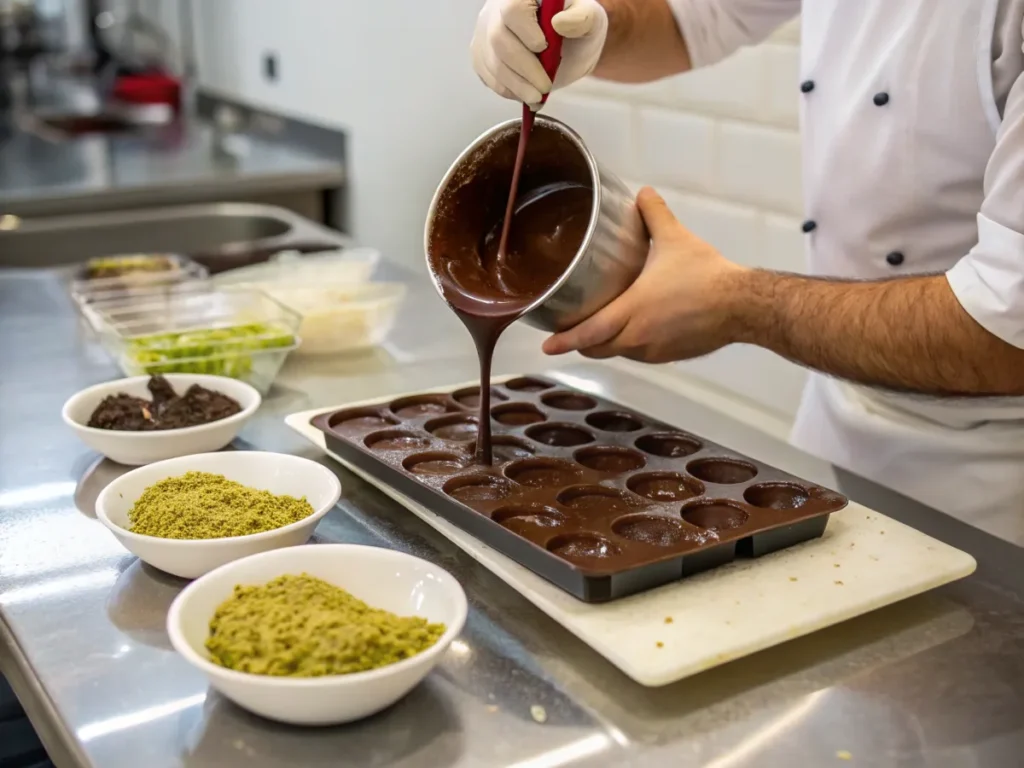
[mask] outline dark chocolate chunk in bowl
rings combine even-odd
[[[478,418],[468,405],[479,388],[467,387],[443,394],[413,395],[317,416],[312,423],[324,433],[328,449],[335,455],[439,515],[583,601],[602,602],[656,587],[743,557],[754,557],[821,536],[831,513],[844,508],[846,498],[679,428],[545,376],[523,375],[493,386],[494,465],[485,468],[474,458]]]

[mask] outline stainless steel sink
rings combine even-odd
[[[283,208],[246,203],[209,204],[61,217],[48,217],[4,222],[9,229],[0,232],[0,268],[43,268],[80,263],[91,257],[136,252],[170,252],[188,255],[205,264],[214,272],[262,260],[279,251],[289,249],[311,252],[347,246],[350,242],[345,236]]]

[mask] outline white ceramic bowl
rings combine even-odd
[[[145,562],[163,571],[185,578],[195,578],[232,561],[258,553],[303,544],[309,539],[319,521],[338,501],[341,491],[340,482],[333,472],[314,461],[284,454],[250,451],[231,451],[186,456],[155,463],[132,470],[110,483],[99,495],[96,502],[97,517],[126,548]],[[307,518],[277,529],[244,536],[192,540],[170,539],[134,533],[129,530],[128,512],[144,490],[161,480],[182,475],[189,471],[212,472],[253,488],[298,497],[305,496],[315,511]]]
[[[260,405],[261,397],[257,390],[247,383],[226,377],[196,374],[166,374],[165,378],[180,396],[194,383],[236,399],[242,408],[241,412],[221,420],[188,428],[143,432],[100,429],[86,426],[94,410],[106,396],[121,393],[151,399],[147,386],[150,376],[131,377],[95,385],[73,395],[63,406],[62,417],[84,443],[117,463],[135,466],[185,455],[219,450],[231,442]]]
[[[168,632],[175,650],[206,675],[215,689],[242,707],[267,718],[299,725],[323,725],[347,722],[369,716],[393,704],[412,689],[430,672],[462,629],[468,612],[465,594],[456,579],[440,567],[410,555],[382,548],[345,544],[322,544],[297,547],[253,556],[219,568],[188,586],[174,601],[168,615]],[[290,678],[256,675],[229,670],[211,662],[205,647],[210,621],[217,607],[231,595],[235,584],[260,585],[282,575],[306,573],[342,588],[372,606],[403,615],[418,615],[448,627],[437,643],[414,657],[372,671],[315,678]]]

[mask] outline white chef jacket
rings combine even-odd
[[[807,257],[812,274],[867,279],[943,271],[959,303],[985,329],[1016,347],[1024,346],[1024,0],[815,0],[802,5],[800,0],[669,0],[695,67],[713,64],[742,46],[762,41],[780,24],[802,13],[800,93]],[[812,374],[796,422],[793,441],[803,448],[933,506],[983,525],[991,516],[1015,515],[1024,534],[1024,398],[939,399],[886,392]]]

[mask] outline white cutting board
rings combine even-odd
[[[604,604],[583,603],[422,506],[328,452],[328,454],[431,525],[634,680],[647,687],[664,685],[779,643],[840,622],[966,576],[976,570],[972,556],[856,503],[831,516],[824,537],[756,559],[738,559],[734,563],[646,592]],[[314,415],[340,408],[379,404],[410,393],[395,393],[384,397],[292,414],[285,423],[326,452],[323,434],[309,424]],[[414,393],[451,391],[478,382],[465,382]],[[618,400],[642,413],[643,408]]]

